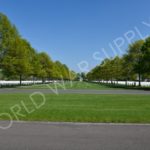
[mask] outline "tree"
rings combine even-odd
[[[55,70],[57,75],[57,79],[62,79],[63,78],[65,80],[70,80],[70,73],[69,69],[66,65],[61,63],[62,62],[56,61],[55,64],[55,68],[56,66]]]
[[[113,74],[113,79],[118,81],[122,79],[123,70],[124,68],[122,66],[123,61],[122,58],[121,58],[117,56],[112,60],[112,66],[113,72],[112,70]]]
[[[11,42],[11,47],[8,49],[7,53],[3,59],[2,65],[3,67],[3,71],[5,75],[9,77],[10,76],[15,75],[19,76],[20,82],[20,86],[22,83],[22,77],[25,76],[29,75],[31,72],[30,54],[30,50],[28,46],[26,41],[22,39],[18,38],[17,38],[12,41]]]
[[[126,81],[126,85],[127,85],[127,81],[130,80],[136,80],[136,73],[134,72],[134,68],[132,62],[132,58],[127,54],[125,54],[122,58],[122,79]]]
[[[146,39],[143,45],[141,50],[143,54],[142,64],[143,72],[146,74],[150,73],[150,37]]]
[[[39,77],[42,78],[43,84],[45,82],[46,78],[52,78],[52,71],[53,63],[50,58],[46,53],[43,52],[38,54],[38,58],[40,63],[39,70]]]
[[[100,67],[101,69],[100,70],[102,79],[107,81],[110,80],[111,80],[111,84],[114,77],[114,66],[113,68],[114,64],[112,63],[114,63],[112,58],[110,59],[104,59],[104,62],[103,60],[100,66],[102,67]]]
[[[72,81],[76,79],[77,75],[76,72],[75,72],[71,70],[70,72],[69,70],[70,78],[71,82]]]
[[[70,80],[70,77],[69,72],[70,72],[68,67],[66,66],[68,65],[63,64],[62,67],[63,78],[66,80]]]
[[[1,64],[2,66],[2,61],[5,56],[7,53],[7,52],[11,47],[12,41],[17,38],[20,37],[18,32],[15,26],[11,24],[11,23],[7,17],[8,16],[3,15],[5,14],[0,13],[0,67],[2,67]]]
[[[134,44],[129,45],[128,54],[129,59],[130,57],[130,63],[132,63],[134,72],[138,74],[139,87],[140,85],[141,87],[141,80],[143,72],[143,63],[142,65],[143,61],[143,56],[142,47],[144,43],[144,42],[143,40],[139,40],[133,43]]]
[[[81,77],[84,82],[86,79],[86,75],[83,71],[81,74]]]

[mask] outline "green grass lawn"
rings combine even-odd
[[[68,95],[62,94],[57,96],[53,94],[49,94],[45,95],[46,97],[46,103],[41,108],[37,109],[33,104],[29,98],[29,94],[0,94],[0,113],[7,113],[11,114],[12,118],[16,121],[16,118],[10,109],[13,106],[17,106],[14,108],[14,112],[20,111],[18,116],[19,120],[42,121],[56,121],[63,122],[61,121],[70,122],[98,122],[133,123],[150,123],[150,96],[148,95],[91,95],[67,94]],[[38,96],[33,97],[37,104],[40,104],[42,100],[42,97]],[[29,115],[22,104],[23,102],[28,111],[35,110]],[[8,118],[2,115],[0,118],[2,120],[8,120]],[[18,108],[21,107],[21,110]]]
[[[113,89],[113,88],[103,85],[91,83],[85,82],[77,82],[73,81],[75,82],[70,83],[72,82],[65,82],[63,87],[63,83],[58,83],[60,84],[56,83],[55,84],[53,83],[47,84],[43,84],[28,86],[23,86],[19,88],[24,89],[49,89],[48,85],[49,86],[54,89],[56,85],[58,89],[63,89],[64,86],[66,89],[98,89],[102,90],[109,89]]]

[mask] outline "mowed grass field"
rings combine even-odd
[[[71,82],[67,81],[69,82],[54,83],[46,84],[41,84],[37,85],[36,83],[36,85],[28,86],[23,86],[19,88],[22,89],[49,89],[50,87],[54,89],[57,87],[59,89],[65,89],[63,88],[70,89],[97,89],[101,90],[112,89],[114,89],[107,86],[95,83],[94,85],[94,83],[82,82],[77,82],[73,81],[75,82]]]
[[[39,95],[33,96],[34,104],[29,97],[29,94],[0,94],[0,120],[7,120],[11,119],[2,113],[7,113],[15,120],[19,119],[20,120],[35,121],[39,121],[70,122],[103,122],[110,123],[108,122],[119,123],[150,123],[150,96],[148,95],[93,95],[71,94],[59,94],[61,95],[47,94],[45,96],[45,102],[41,107],[40,105],[44,102],[43,97]]]

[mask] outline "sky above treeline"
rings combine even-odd
[[[1,12],[8,16],[12,23],[16,25],[22,37],[26,39],[31,43],[33,47],[39,51],[44,51],[48,53],[53,60],[59,60],[64,63],[68,65],[71,69],[77,72],[87,71],[94,67],[101,62],[104,58],[108,57],[112,57],[116,55],[122,56],[127,50],[129,44],[138,39],[144,38],[150,35],[150,10],[149,8],[150,4],[150,0],[128,0],[124,1],[118,0],[53,0],[12,0],[14,1],[6,0],[0,0],[0,12]]]

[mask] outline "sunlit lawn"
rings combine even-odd
[[[120,122],[125,123],[129,122],[136,123],[150,123],[150,96],[148,95],[96,95],[66,94],[68,95],[62,94],[57,96],[53,94],[45,95],[46,99],[46,103],[40,108],[35,107],[36,103],[38,107],[43,101],[43,98],[39,95],[33,97],[35,104],[33,104],[29,98],[29,94],[0,94],[0,113],[9,113],[14,120],[17,120],[16,115],[20,120],[41,121],[52,121],[63,122],[61,121],[70,122]],[[8,120],[9,118],[3,115],[0,118],[2,120]],[[14,105],[13,113],[11,109]],[[33,113],[28,113],[27,110],[31,112]],[[21,106],[21,110],[19,110],[20,108]]]

